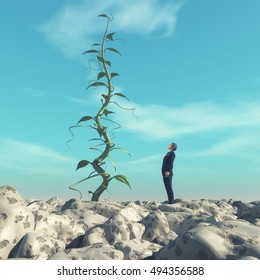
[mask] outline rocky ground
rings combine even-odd
[[[98,202],[85,201],[74,199],[65,202],[58,198],[52,198],[47,201],[32,201],[22,199],[14,187],[4,186],[0,188],[0,259],[9,259],[14,258],[25,259],[70,260],[94,260],[113,259],[124,260],[160,259],[164,260],[173,259],[203,260],[210,259],[260,259],[260,201],[245,203],[241,201],[227,200],[195,200],[177,199],[175,204],[171,205],[156,201],[119,202],[110,200],[102,200]]]

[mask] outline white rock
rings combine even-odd
[[[130,240],[130,230],[126,221],[122,215],[118,214],[117,214],[106,221],[106,223],[104,225],[104,231],[106,239],[109,243],[110,244],[112,245],[119,241],[124,240]]]
[[[52,198],[45,202],[53,208],[51,209],[57,210],[61,210],[61,208],[64,204],[64,201],[61,199],[57,197],[54,197]]]
[[[148,216],[146,216],[142,222],[145,226],[146,227],[145,232],[143,235],[143,239],[147,240],[148,241],[152,241],[156,238],[167,234],[169,231],[169,225],[167,220],[163,212],[159,210],[151,212]]]
[[[141,216],[142,220],[144,218],[150,213],[149,210],[141,206],[140,205],[133,202],[128,202],[126,205],[127,208],[130,208],[137,212],[139,212],[137,213]]]
[[[124,259],[127,260],[136,260],[143,259],[152,255],[154,251],[155,252],[157,251],[162,247],[159,245],[145,240],[139,239],[134,239],[130,240],[126,240],[118,242],[113,246],[118,250],[122,251],[124,254]]]
[[[59,240],[50,237],[46,235],[39,232],[28,232],[23,238],[20,243],[16,253],[14,257],[17,258],[27,258],[44,260],[51,256],[61,249],[65,249],[65,243]]]
[[[165,214],[171,230],[175,232],[179,235],[182,234],[186,231],[191,229],[195,227],[201,223],[214,223],[226,220],[236,220],[238,216],[235,216],[235,209],[231,205],[224,201],[212,201],[200,200],[196,201],[190,200],[179,200],[179,202],[175,204],[171,205],[166,205],[167,207]],[[166,206],[161,205],[160,207],[161,211]]]
[[[44,211],[51,212],[60,211],[62,206],[64,203],[65,202],[61,199],[56,197],[53,197],[46,202],[41,200],[34,199],[26,200],[27,204],[28,207],[33,211],[41,210]]]
[[[106,238],[104,230],[104,225],[98,225],[96,226],[95,226],[86,231],[86,232],[83,239],[83,244],[82,242],[83,247],[89,246],[94,244],[99,243],[107,245],[109,245],[109,243]]]
[[[138,222],[142,220],[142,217],[136,209],[132,208],[129,204],[128,206],[119,211],[118,214],[119,214],[126,220],[133,222]]]
[[[260,218],[260,202],[256,202],[254,203],[246,203],[248,204],[242,203],[241,205],[238,210],[238,211],[237,215],[239,219],[243,219],[248,221],[252,223],[256,223]]]
[[[130,231],[130,239],[141,239],[143,235],[145,232],[145,225],[141,223],[137,223],[137,222],[135,223],[127,223],[128,227]]]
[[[103,224],[106,220],[107,222],[107,218],[94,212],[93,210],[79,209],[80,210],[72,209],[68,209],[64,211],[62,211],[62,216],[68,216],[72,219],[71,220],[77,221],[77,223],[82,225],[84,229],[88,229],[93,227],[94,226],[99,224]]]
[[[260,226],[260,219],[255,219],[254,225],[258,226],[259,228]]]
[[[7,259],[9,254],[12,249],[26,233],[32,231],[34,228],[34,217],[32,212],[26,205],[24,201],[20,196],[15,189],[9,186],[0,187],[0,259]]]
[[[199,199],[201,200],[178,199],[171,205],[156,201],[121,202],[110,200],[101,200],[96,202],[73,199],[65,202],[58,198],[52,198],[46,202],[29,200],[23,201],[15,189],[8,187],[0,188],[0,258],[33,259],[152,259],[260,259],[260,232],[259,202],[244,203],[240,201],[213,200]]]
[[[104,201],[100,202],[90,201],[82,201],[78,199],[72,199],[68,201],[62,206],[61,211],[63,211],[67,209],[75,209],[79,210],[79,211],[83,209],[86,210],[91,210],[98,214],[107,218],[109,218],[118,213],[120,210],[124,208],[124,206],[120,205],[120,204],[114,201]]]
[[[86,247],[74,249],[64,250],[63,252],[59,252],[53,255],[48,259],[50,260],[123,260],[124,258],[124,254],[120,251],[109,245],[99,244],[101,243],[96,243],[96,244]]]
[[[60,213],[55,214],[46,212],[41,210],[35,212],[35,219],[36,223],[35,227],[35,231],[39,231],[47,236],[63,241],[67,244],[80,235],[84,234],[87,228],[86,228],[85,224],[73,219],[73,218],[68,215],[63,215]]]
[[[166,235],[162,235],[157,237],[153,240],[153,242],[162,246],[163,246],[167,245],[178,237],[178,236],[175,232],[170,230]]]
[[[189,231],[187,231],[178,237],[172,242],[168,246],[164,246],[162,250],[160,250],[156,256],[156,259],[186,259],[190,260],[195,259],[240,259],[246,257],[251,257],[260,258],[260,228],[242,220],[223,221],[212,225],[201,224]]]
[[[50,205],[48,205],[45,201],[37,200],[26,200],[27,206],[30,210],[34,212],[40,210],[45,211],[49,211]]]

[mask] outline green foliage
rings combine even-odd
[[[80,198],[82,197],[82,193],[75,187],[79,184],[95,177],[101,177],[102,181],[101,183],[94,192],[89,191],[92,195],[92,201],[98,201],[100,196],[108,187],[111,181],[114,179],[126,185],[131,189],[130,183],[125,175],[116,175],[112,176],[104,170],[103,165],[106,165],[107,158],[116,172],[116,164],[110,154],[112,151],[117,150],[127,153],[130,155],[128,151],[120,147],[116,147],[115,143],[111,141],[108,131],[109,127],[104,125],[103,121],[118,125],[115,129],[122,127],[109,117],[116,113],[106,108],[112,103],[125,110],[135,110],[133,109],[128,109],[124,108],[113,99],[113,97],[120,97],[129,100],[128,97],[121,93],[114,93],[114,88],[112,83],[112,79],[119,76],[119,73],[114,72],[110,72],[108,67],[112,66],[111,61],[106,60],[106,53],[114,53],[121,56],[120,52],[116,49],[112,47],[106,47],[106,43],[113,43],[115,32],[111,33],[108,33],[108,29],[111,18],[105,14],[102,14],[98,16],[107,20],[106,28],[101,43],[94,43],[91,49],[84,52],[83,55],[95,55],[95,60],[100,66],[100,70],[97,74],[97,79],[89,84],[86,90],[93,88],[101,87],[107,90],[106,94],[101,94],[101,102],[102,104],[95,116],[84,116],[78,121],[77,125],[71,126],[69,130],[74,138],[74,135],[71,130],[78,127],[88,127],[94,129],[97,133],[99,137],[90,139],[89,142],[96,142],[100,143],[89,148],[93,150],[97,151],[101,154],[92,161],[88,160],[80,160],[77,166],[76,170],[91,166],[94,170],[85,178],[73,184],[69,188],[80,193]]]

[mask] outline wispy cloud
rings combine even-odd
[[[115,25],[121,30],[133,33],[144,35],[151,34],[159,30],[160,32],[160,37],[166,37],[172,35],[174,31],[177,19],[177,13],[183,4],[183,1],[170,1],[148,0],[140,1],[136,0],[132,1],[118,1],[114,0],[116,1],[111,1],[111,7],[115,4]]]
[[[197,151],[193,153],[188,154],[193,157],[218,156],[224,156],[222,155],[228,156],[228,155],[237,153],[239,155],[248,154],[246,155],[251,154],[249,150],[259,150],[258,146],[259,136],[256,138],[251,135],[245,134],[242,134],[238,135],[233,135],[231,138],[220,141],[212,145],[212,146],[201,151]]]
[[[66,96],[67,101],[68,101],[77,105],[81,106],[85,106],[90,104],[90,101],[85,98],[78,98],[70,97]]]
[[[27,87],[26,87],[22,89],[22,91],[23,93],[32,97],[33,98],[38,98],[49,97],[54,98],[52,97],[57,97],[67,101],[67,102],[75,104],[79,106],[84,106],[89,105],[93,102],[94,98],[93,96],[89,94],[88,97],[82,98],[74,97],[62,94],[55,93],[49,92],[47,90],[35,88]]]
[[[26,142],[5,138],[0,138],[0,151],[1,157],[0,166],[2,170],[13,170],[20,171],[27,174],[46,174],[50,175],[55,174],[55,175],[64,174],[64,165],[71,163],[73,163],[73,159],[45,146],[33,143]]]
[[[23,93],[30,96],[31,97],[35,98],[39,98],[44,97],[50,95],[50,93],[42,89],[36,88],[26,87],[25,86],[22,90]]]
[[[97,15],[102,13],[113,14],[113,25],[117,32],[128,32],[144,36],[149,35],[159,37],[165,37],[170,36],[174,32],[176,24],[178,11],[183,5],[184,1],[171,1],[149,0],[133,0],[129,1],[121,0],[92,1],[88,0],[77,1],[77,4],[67,4],[51,18],[47,21],[41,24],[37,29],[45,36],[46,40],[68,57],[75,57],[80,55],[84,49],[91,45],[96,36],[104,31],[103,22],[97,19]]]
[[[122,163],[128,165],[133,165],[135,166],[141,164],[146,164],[150,163],[154,164],[152,163],[157,162],[159,161],[157,160],[162,158],[162,154],[156,154],[156,155],[141,157],[143,158],[133,159],[135,160],[130,160],[127,162]]]
[[[260,102],[235,102],[224,105],[211,102],[192,103],[188,103],[178,107],[158,105],[143,105],[134,103],[124,104],[125,107],[135,107],[138,118],[132,118],[128,111],[120,110],[120,117],[121,123],[123,122],[122,128],[131,133],[133,132],[143,138],[156,140],[186,136],[192,134],[208,132],[220,132],[229,129],[252,128],[254,129],[260,126]]]

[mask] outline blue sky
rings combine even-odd
[[[122,200],[165,200],[166,196],[160,172],[161,163],[170,142],[178,143],[173,177],[175,197],[192,199],[207,198],[217,199],[230,198],[247,201],[260,199],[259,177],[260,171],[259,147],[260,125],[260,19],[259,14],[260,4],[258,0],[245,1],[239,0],[188,0],[184,1],[162,0],[138,0],[126,1],[114,0],[100,1],[78,0],[35,1],[31,0],[17,1],[12,0],[1,3],[0,18],[1,49],[0,56],[1,123],[0,142],[0,185],[11,185],[16,187],[22,196],[46,199],[56,196],[66,199],[79,195],[68,189],[69,185],[87,176],[90,170],[86,168],[74,172],[78,162],[83,159],[93,160],[96,154],[89,150],[90,130],[82,128],[75,130],[75,138],[68,150],[65,142],[70,139],[68,128],[85,115],[94,114],[100,106],[100,90],[85,90],[90,80],[96,77],[96,72],[89,69],[88,56],[82,56],[83,52],[101,39],[105,24],[105,20],[96,16],[102,13],[112,13],[114,18],[110,26],[110,32],[116,32],[114,45],[123,55],[111,54],[112,70],[121,74],[114,81],[114,87],[129,97],[129,102],[122,100],[122,105],[136,108],[135,113],[138,118],[133,117],[129,111],[117,110],[114,119],[119,121],[123,128],[116,131],[116,144],[130,151],[131,157],[124,153],[116,152],[112,155],[118,167],[117,173],[126,175],[131,183],[131,190],[125,185],[112,181],[108,191],[101,197]],[[87,191],[96,189],[99,182],[94,180],[78,185],[85,199],[91,199]],[[108,164],[108,170],[114,171]]]

